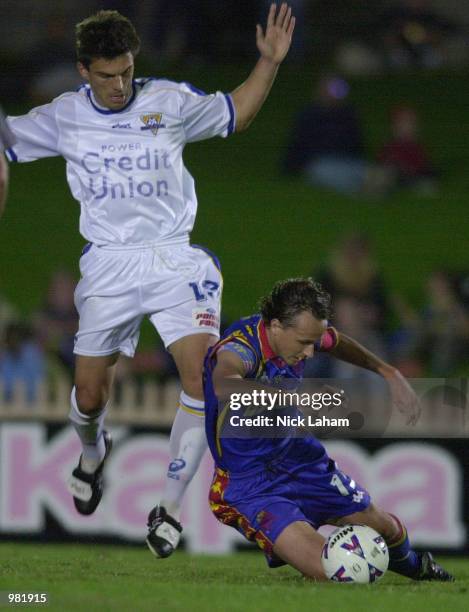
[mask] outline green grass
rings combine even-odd
[[[394,610],[436,612],[445,609],[455,611],[467,609],[467,593],[469,586],[469,559],[438,559],[458,577],[455,584],[429,583],[415,583],[390,573],[378,585],[366,586],[334,584],[316,584],[306,581],[290,568],[268,569],[261,554],[245,552],[221,557],[178,553],[166,561],[155,560],[145,548],[103,546],[27,544],[0,544],[0,591],[35,592],[48,592],[50,604],[47,609],[72,611],[117,610],[160,610],[164,612],[172,610],[266,612],[300,610],[361,612],[365,610],[381,611]]]

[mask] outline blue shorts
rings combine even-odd
[[[251,475],[231,474],[216,467],[209,497],[211,510],[219,521],[235,528],[250,541],[256,542],[266,555],[269,566],[274,567],[285,564],[272,553],[275,541],[286,527],[292,523],[299,521],[307,522],[316,529],[331,519],[345,516],[367,509],[371,500],[368,492],[351,478],[339,470],[335,462],[325,454],[324,460],[313,466],[303,462],[300,466],[293,458],[283,458],[280,463],[266,465],[266,469]]]

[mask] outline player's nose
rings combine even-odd
[[[116,76],[113,80],[113,85],[115,90],[120,92],[123,91],[124,87],[123,78],[120,76]]]
[[[310,358],[313,356],[314,352],[314,345],[309,345],[305,347],[303,351],[304,358]]]

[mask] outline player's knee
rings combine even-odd
[[[84,385],[76,385],[76,399],[78,407],[81,413],[90,416],[94,416],[100,412],[106,403],[107,398],[105,398],[102,390],[100,389]]]
[[[393,539],[399,531],[400,528],[393,516],[377,507],[372,504],[365,510],[363,512],[365,519],[363,523],[375,529],[379,534],[383,536],[386,541]]]
[[[204,397],[203,392],[202,377],[201,373],[195,373],[182,377],[182,386],[185,393],[192,398],[202,400]]]

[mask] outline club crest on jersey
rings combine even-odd
[[[144,131],[149,130],[156,136],[159,128],[166,128],[165,124],[162,124],[161,122],[163,114],[161,113],[150,113],[152,114],[141,115],[140,118],[144,125],[140,129]]]

